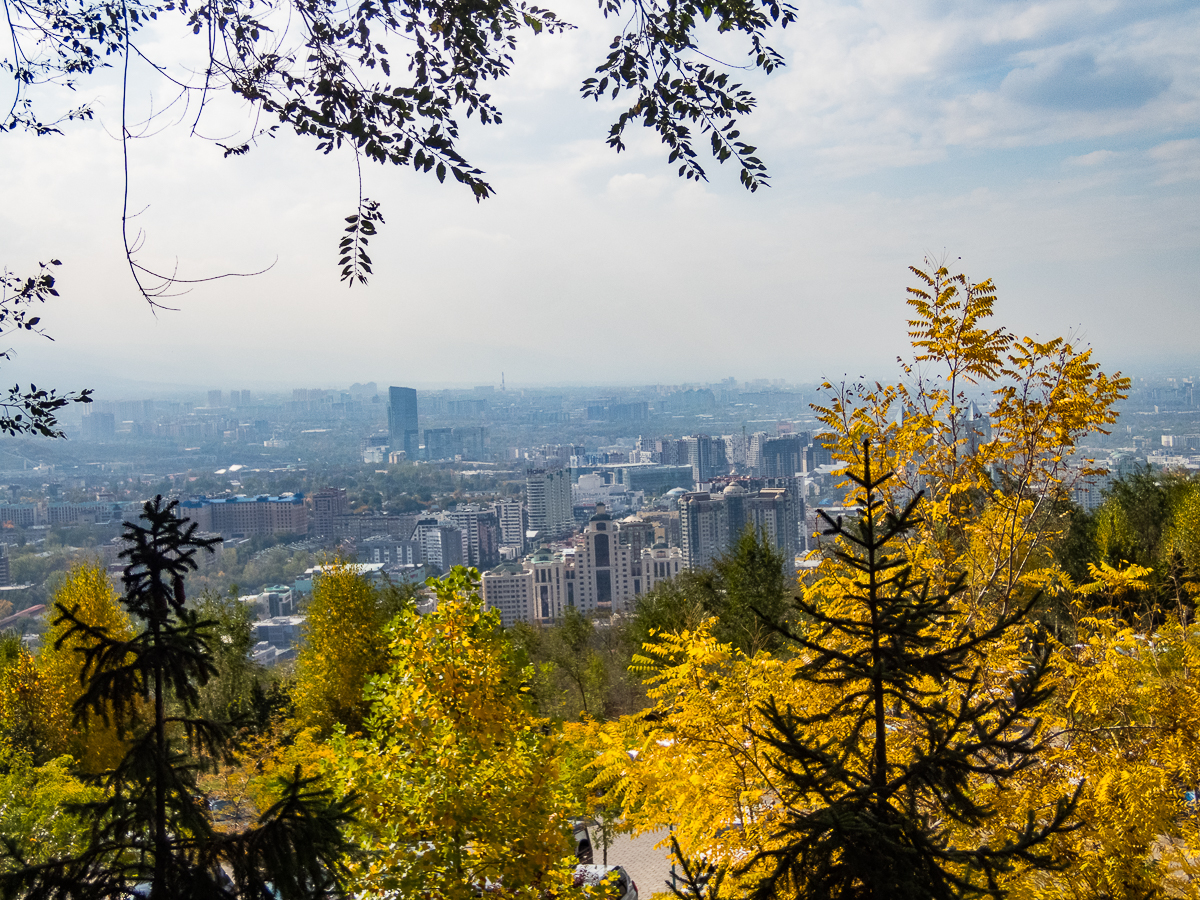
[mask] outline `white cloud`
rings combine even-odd
[[[1159,172],[1158,184],[1172,184],[1184,181],[1200,180],[1200,138],[1165,142],[1148,151],[1148,155],[1157,165]]]

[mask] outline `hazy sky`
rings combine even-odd
[[[738,185],[736,169],[712,163],[708,185],[681,182],[648,132],[618,155],[603,144],[617,106],[581,101],[577,87],[601,59],[613,31],[589,1],[548,4],[581,28],[565,36],[527,38],[513,79],[495,89],[506,116],[501,126],[467,129],[464,150],[491,178],[498,196],[477,206],[465,189],[402,169],[366,168],[366,193],[382,201],[386,224],[371,245],[376,274],[369,288],[339,284],[335,245],[357,195],[353,156],[322,156],[294,136],[268,141],[243,158],[223,159],[217,147],[189,136],[186,122],[133,145],[131,202],[147,232],[144,260],[191,277],[276,264],[265,276],[207,284],[176,300],[182,310],[152,316],[134,291],[120,249],[119,93],[109,75],[83,87],[98,103],[98,119],[53,138],[0,136],[0,263],[20,272],[50,255],[62,258],[61,297],[43,317],[56,342],[13,338],[18,357],[3,375],[63,387],[99,384],[108,396],[146,394],[150,382],[216,387],[338,386],[354,382],[468,384],[569,382],[638,384],[766,377],[809,380],[850,370],[885,373],[904,344],[906,265],[944,254],[976,280],[993,276],[999,286],[998,321],[1025,333],[1081,333],[1112,366],[1200,357],[1200,3],[1165,0],[994,0],[939,2],[800,0],[798,24],[773,36],[789,65],[774,77],[752,80],[762,105],[742,129],[773,172],[773,188],[751,195]],[[143,114],[170,99],[163,86],[140,80],[130,103]],[[231,103],[201,127],[220,138],[243,120]],[[718,43],[715,54],[738,63],[737,49]]]

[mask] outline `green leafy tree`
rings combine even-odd
[[[34,765],[29,755],[0,749],[0,831],[4,844],[14,847],[16,852],[0,854],[0,873],[12,874],[18,858],[40,863],[81,852],[87,845],[89,829],[87,819],[79,813],[80,807],[99,799],[101,794],[98,788],[83,781],[73,772],[73,760],[69,757],[60,757],[40,765]]]
[[[638,649],[658,633],[675,633],[693,629],[710,616],[717,602],[717,588],[713,572],[709,570],[681,571],[676,577],[659,583],[650,590],[636,599],[631,624],[631,637]]]
[[[195,778],[225,755],[228,727],[197,715],[201,690],[216,672],[210,640],[213,625],[187,606],[183,577],[196,567],[195,555],[215,542],[197,537],[195,524],[176,517],[177,501],[165,502],[161,496],[144,505],[140,521],[125,525],[124,606],[140,627],[132,637],[120,637],[77,616],[75,609],[58,605],[58,621],[69,626],[58,642],[77,641],[84,659],[85,690],[76,704],[76,715],[110,717],[128,745],[124,756],[98,780],[104,796],[80,808],[90,825],[90,840],[80,853],[43,862],[24,857],[15,841],[5,844],[13,871],[0,877],[0,895],[34,899],[127,897],[135,885],[148,885],[151,900],[180,897],[261,898],[271,884],[284,898],[323,897],[342,868],[348,847],[340,831],[350,822],[353,797],[334,802],[330,793],[297,776],[284,787],[280,801],[248,829],[235,833],[218,833]]]
[[[252,609],[234,596],[205,593],[195,607],[200,618],[211,623],[213,656],[216,673],[201,689],[198,709],[203,717],[216,721],[228,721],[242,727],[260,730],[268,726],[272,706],[270,699],[277,686],[264,668],[251,659],[250,655],[254,642]]]
[[[915,898],[1002,897],[1001,876],[1015,866],[1052,868],[1054,860],[1040,849],[1052,836],[1070,829],[1076,798],[1063,798],[1039,820],[1031,815],[1022,828],[998,829],[990,841],[960,843],[955,836],[979,835],[996,812],[981,785],[1001,786],[1038,762],[1037,709],[1052,693],[1044,683],[1050,654],[1034,640],[1024,673],[1003,685],[989,684],[981,660],[1027,620],[1032,603],[982,625],[961,616],[954,597],[964,589],[961,575],[943,592],[932,591],[928,579],[917,579],[904,553],[891,549],[901,535],[916,527],[919,494],[898,513],[887,513],[879,488],[893,476],[872,474],[869,444],[864,443],[861,468],[846,475],[859,489],[864,511],[854,524],[828,518],[826,534],[836,536],[839,571],[822,585],[825,603],[814,594],[796,600],[808,627],[787,636],[808,657],[795,676],[836,696],[833,706],[802,716],[770,699],[763,710],[769,726],[762,735],[782,762],[778,799],[792,814],[779,819],[772,844],[743,865],[746,870],[763,867],[752,897],[762,900],[788,893],[811,898]]]
[[[785,622],[789,613],[789,580],[785,574],[785,558],[772,545],[767,535],[748,525],[732,549],[715,561],[711,569],[683,572],[674,578],[659,584],[636,601],[630,632],[635,652],[656,633],[693,630],[709,616],[717,619],[710,629],[717,639],[751,655],[759,650],[773,650],[779,645],[778,631],[771,626]]]

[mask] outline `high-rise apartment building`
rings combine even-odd
[[[488,460],[490,456],[488,445],[488,434],[486,426],[463,426],[453,428],[453,438],[457,453],[461,455],[464,460],[481,461]]]
[[[721,438],[714,439],[708,435],[696,435],[683,438],[681,444],[687,455],[685,459],[679,460],[693,467],[693,483],[699,484],[711,481],[715,477],[728,474],[724,442]]]
[[[222,390],[209,390],[207,396],[207,406],[211,408],[218,408],[222,406]]]
[[[634,592],[632,557],[630,546],[620,542],[620,526],[605,509],[604,503],[597,503],[597,513],[592,516],[576,544],[575,567],[577,602],[581,610],[585,612],[600,608],[620,612],[626,611],[632,604]]]
[[[512,500],[494,502],[493,509],[499,522],[501,546],[514,548],[518,556],[523,555],[526,547],[526,532],[528,528],[528,516],[524,506],[520,501]]]
[[[420,544],[423,562],[436,567],[440,572],[445,573],[455,566],[464,564],[464,540],[460,529],[450,522],[433,518],[427,518],[418,521],[413,537]]]
[[[800,548],[800,529],[803,518],[803,507],[795,478],[771,479],[769,486],[752,493],[737,483],[728,484],[720,494],[697,492],[682,494],[678,501],[680,520],[681,546],[684,569],[694,570],[711,566],[714,561],[730,551],[746,528],[751,527],[767,536],[769,542],[783,555],[786,571],[794,572],[796,554]]]
[[[497,516],[492,510],[473,505],[462,505],[443,514],[443,519],[451,522],[459,528],[462,533],[464,548],[463,556],[465,565],[472,566],[482,570],[493,567],[500,562],[500,524]]]
[[[391,450],[403,450],[409,462],[419,458],[420,435],[418,421],[418,412],[417,393],[413,388],[391,386],[389,390],[388,423]]]
[[[804,470],[805,456],[805,448],[800,435],[785,435],[764,441],[761,445],[758,467],[755,473],[768,478],[792,477]]]
[[[572,507],[570,469],[532,469],[527,472],[526,491],[530,529],[539,532],[542,539],[553,539],[568,535],[574,531],[575,525]]]

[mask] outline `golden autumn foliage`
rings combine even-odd
[[[567,838],[567,798],[557,765],[558,739],[546,721],[533,716],[527,687],[528,673],[516,664],[513,648],[500,631],[498,613],[483,611],[476,574],[459,566],[444,579],[431,583],[439,596],[436,610],[425,615],[403,610],[390,625],[387,670],[372,681],[367,692],[371,711],[363,737],[340,736],[333,740],[344,783],[361,797],[360,836],[369,854],[355,869],[350,888],[361,895],[470,900],[486,887],[503,890],[505,897],[539,897],[564,878],[570,855]]]
[[[45,681],[38,669],[36,659],[26,649],[19,639],[14,636],[1,648],[5,651],[0,659],[0,754],[22,753],[39,762],[47,761],[55,756],[55,745],[62,742],[61,736],[55,735],[50,727],[52,705]]]
[[[1144,590],[1150,569],[1121,562],[1093,564],[1087,581],[1077,584],[1057,567],[1052,551],[1067,526],[1065,500],[1073,483],[1098,471],[1076,452],[1083,436],[1111,425],[1128,380],[1103,374],[1089,351],[1059,337],[1043,342],[988,325],[996,298],[994,287],[935,267],[910,291],[912,356],[896,385],[826,385],[832,397],[817,413],[833,436],[835,456],[848,466],[861,466],[864,440],[897,475],[886,500],[894,512],[923,490],[922,524],[905,542],[905,557],[935,590],[961,576],[966,588],[953,601],[957,610],[980,627],[1044,592],[1055,595],[1070,616],[1066,645],[1030,624],[1013,629],[977,663],[981,690],[1001,695],[1028,668],[1031,640],[1050,645],[1047,681],[1056,690],[1038,709],[1036,762],[1003,781],[977,780],[971,796],[996,810],[995,826],[984,831],[957,828],[952,845],[967,848],[999,840],[1028,821],[1045,822],[1059,800],[1078,792],[1077,829],[1051,836],[1045,850],[1062,867],[1052,872],[1019,866],[1001,877],[996,890],[1021,898],[1200,897],[1200,627],[1161,616],[1149,631],[1122,618],[1123,598]],[[639,831],[673,824],[684,854],[732,866],[723,896],[740,896],[757,874],[739,869],[779,838],[781,770],[800,763],[763,747],[764,707],[769,699],[802,715],[838,704],[838,691],[792,680],[804,652],[744,657],[703,629],[659,635],[645,646],[642,664],[654,705],[645,715],[574,727],[572,739],[588,749],[593,785],[622,795],[628,824]],[[1181,499],[1164,542],[1177,568],[1181,598],[1198,593],[1200,492],[1193,488]],[[852,574],[827,554],[801,596],[838,614]],[[1129,523],[1114,514],[1099,523],[1098,541],[1116,547],[1129,543]],[[837,745],[863,739],[827,723],[811,736]],[[893,748],[904,751],[905,721],[889,719]],[[951,704],[959,702],[952,685],[944,687]]]
[[[711,636],[712,618],[693,630],[656,635],[636,660],[653,706],[643,714],[601,723],[567,724],[565,739],[590,751],[594,788],[619,801],[627,827],[639,832],[674,824],[674,834],[686,856],[704,855],[711,863],[735,865],[772,845],[774,814],[771,799],[779,790],[777,764],[761,735],[767,726],[761,707],[770,697],[786,697],[800,708],[822,701],[819,695],[795,692],[793,678],[799,661],[760,652],[751,657]],[[742,878],[735,872],[725,878],[731,897],[753,882],[753,874]]]
[[[359,576],[353,565],[338,560],[315,579],[301,648],[296,662],[295,715],[301,728],[314,728],[327,736],[338,723],[352,733],[361,731],[366,712],[363,693],[369,679],[383,669],[387,644],[385,629],[387,615],[378,589]]]
[[[81,723],[75,721],[74,705],[83,693],[83,651],[89,647],[88,639],[78,634],[67,636],[68,623],[57,621],[52,614],[52,622],[43,639],[36,663],[46,691],[46,725],[54,745],[55,755],[68,753],[76,757],[85,771],[95,773],[110,768],[125,750],[113,727],[94,714]],[[52,599],[56,605],[73,612],[83,622],[92,627],[104,629],[114,638],[125,640],[133,636],[131,623],[105,570],[98,562],[80,564],[68,571]]]
[[[1130,385],[1126,377],[1105,375],[1090,350],[1061,337],[1043,341],[989,325],[997,295],[991,280],[976,283],[939,265],[927,271],[912,267],[919,285],[908,289],[909,334],[915,354],[901,369],[902,379],[894,384],[824,384],[831,399],[816,408],[818,419],[834,434],[834,458],[860,467],[863,442],[869,440],[881,471],[893,470],[897,477],[888,489],[894,510],[919,491],[925,491],[924,526],[908,539],[909,557],[921,572],[943,580],[966,571],[967,597],[978,604],[1003,608],[1030,595],[1050,567],[1049,546],[1063,531],[1061,507],[1074,483],[1101,471],[1092,464],[1072,465],[1071,455],[1086,434],[1107,429],[1115,420],[1114,404]],[[990,403],[985,419],[977,406]]]

